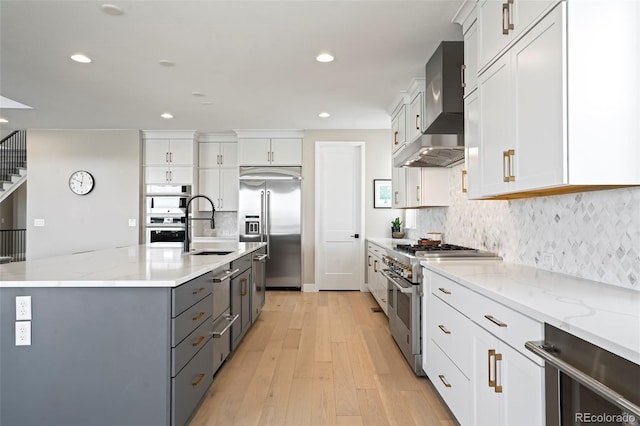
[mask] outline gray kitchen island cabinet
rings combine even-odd
[[[235,259],[258,248],[244,247],[227,256],[192,256],[182,254],[180,249],[162,250],[156,253],[141,246],[121,256],[122,275],[108,281],[91,279],[99,272],[85,273],[83,282],[51,269],[51,279],[47,281],[45,269],[53,264],[52,259],[66,261],[68,268],[94,262],[89,254],[68,256],[4,265],[0,269],[0,426],[47,425],[83,426],[98,425],[139,426],[184,425],[191,417],[213,380],[213,276]],[[15,343],[16,296],[31,296],[31,345],[21,347]],[[96,265],[102,263],[102,275],[119,254],[114,249],[96,260]]]

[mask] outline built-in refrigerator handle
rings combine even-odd
[[[265,229],[265,192],[263,189],[260,193],[261,200],[260,203],[261,208],[260,215],[260,242],[264,242]]]
[[[270,203],[270,199],[271,191],[267,190],[266,193],[266,209],[265,207],[266,215],[266,228],[265,228],[267,247],[267,257],[269,260],[270,256]]]

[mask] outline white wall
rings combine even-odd
[[[403,212],[399,210],[389,209],[373,209],[373,179],[391,179],[392,172],[391,161],[391,130],[306,130],[303,143],[303,180],[302,184],[303,244],[303,284],[315,284],[314,272],[315,268],[315,142],[320,141],[365,141],[365,235],[361,236],[363,240],[369,237],[391,237],[391,221],[398,216],[402,216]]]
[[[507,261],[541,268],[619,286],[640,290],[640,187],[625,188],[505,201],[501,200],[467,200],[461,189],[461,165],[451,169],[449,184],[452,200],[451,207],[418,209],[418,229],[408,230],[407,237],[414,239],[425,236],[426,231],[444,231],[445,242],[498,252]]]
[[[28,130],[27,137],[28,189],[27,194],[27,259],[135,244],[139,238],[139,219],[141,180],[141,136],[138,130]],[[96,180],[94,191],[84,196],[75,195],[68,188],[68,177],[76,170],[88,170]],[[34,219],[44,219],[45,227],[34,227]],[[135,219],[136,227],[128,227],[128,219]]]

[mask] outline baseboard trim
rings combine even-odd
[[[319,290],[316,284],[314,283],[305,283],[304,285],[303,283],[302,291],[305,292],[319,292]]]

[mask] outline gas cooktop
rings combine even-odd
[[[396,251],[410,255],[423,258],[465,257],[485,257],[500,258],[497,254],[457,245],[449,244],[428,245],[410,244],[400,244],[395,247]]]

